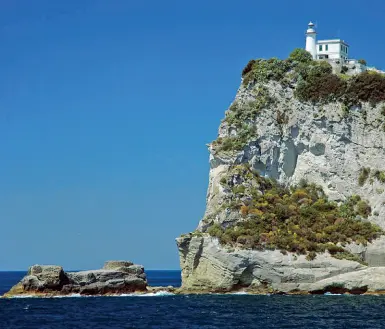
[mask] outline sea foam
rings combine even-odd
[[[109,297],[159,297],[172,296],[176,295],[167,291],[157,291],[159,292],[144,293],[146,294],[140,293],[123,294],[107,295],[85,295],[75,294],[65,295],[49,296],[25,295],[21,295],[8,297],[8,298],[17,299],[38,298],[76,298]]]

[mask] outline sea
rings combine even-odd
[[[381,296],[322,295],[306,296],[286,296],[282,295],[260,296],[243,294],[179,295],[161,292],[156,294],[140,295],[125,295],[117,297],[92,297],[26,298],[0,299],[0,329],[29,328],[43,329],[80,328],[96,329],[101,328],[191,328],[295,328],[325,329],[356,328],[385,328],[385,297]],[[181,282],[180,271],[146,271],[150,286],[180,286]],[[24,276],[26,272],[0,272],[0,294],[6,292]]]

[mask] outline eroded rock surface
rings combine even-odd
[[[363,270],[368,267],[357,262],[337,259],[326,253],[318,255],[313,261],[307,261],[304,255],[296,255],[291,253],[283,254],[278,250],[266,250],[262,251],[252,250],[229,250],[219,244],[218,239],[211,237],[196,237],[188,235],[177,239],[181,260],[183,287],[188,290],[196,290],[229,291],[248,288],[257,289],[270,287],[273,291],[288,292],[299,290],[310,290],[312,284],[342,274]],[[385,281],[381,283],[385,290]],[[329,284],[330,280],[324,283]]]
[[[62,267],[58,266],[44,265],[35,265],[30,267],[26,276],[15,286],[5,296],[23,295],[21,294],[64,295],[78,293],[85,295],[93,295],[116,294],[146,291],[147,282],[143,267],[130,262],[120,261],[110,261],[105,263],[104,269],[74,272],[64,272]]]

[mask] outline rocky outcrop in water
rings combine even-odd
[[[368,254],[366,259],[371,266],[366,266],[354,261],[336,259],[327,253],[321,254],[311,261],[307,260],[305,256],[292,253],[283,254],[278,250],[266,250],[262,251],[250,250],[232,250],[220,245],[217,238],[206,236],[201,237],[186,235],[177,239],[181,260],[183,288],[185,292],[203,291],[224,292],[243,290],[258,293],[297,293],[343,292],[364,293],[368,292],[385,293],[385,267],[378,265],[377,255],[385,239],[381,238],[365,248]],[[383,248],[380,255],[384,255]]]
[[[336,259],[329,251],[313,252],[312,257],[272,247],[263,248],[262,236],[243,236],[233,242],[229,236],[222,241],[208,232],[214,226],[225,232],[229,228],[240,227],[243,222],[253,220],[258,223],[267,218],[273,222],[271,230],[262,234],[266,241],[282,227],[273,223],[287,218],[279,215],[264,216],[265,198],[250,211],[251,199],[267,193],[260,189],[260,183],[251,182],[233,171],[238,166],[249,168],[250,172],[256,172],[264,179],[274,181],[288,189],[306,181],[321,187],[330,203],[341,204],[352,196],[367,201],[366,216],[353,215],[353,220],[373,223],[385,230],[385,101],[385,76],[379,75],[363,74],[351,77],[331,74],[326,63],[299,63],[274,59],[266,61],[251,61],[244,71],[243,82],[219,129],[218,139],[209,145],[210,159],[210,170],[205,215],[194,232],[177,238],[182,274],[183,288],[189,290],[231,291],[245,288],[263,291],[290,292],[301,291],[325,291],[334,286],[343,291],[353,291],[357,292],[385,290],[385,241],[383,237],[368,241],[361,241],[357,236],[332,245],[337,248],[343,247],[348,259]],[[300,209],[311,208],[313,203],[305,197],[297,201]],[[366,89],[362,86],[373,77],[381,83],[368,85]],[[332,226],[343,220],[337,218]],[[319,233],[317,243],[323,239]],[[301,243],[301,235],[295,240]],[[246,246],[244,240],[252,241]]]
[[[143,267],[139,265],[135,265],[131,262],[125,261],[107,261],[102,269],[76,272],[65,272],[61,266],[45,265],[35,265],[30,267],[26,276],[4,296],[10,297],[17,295],[66,295],[74,294],[89,295],[102,295],[141,292],[146,291],[147,282]]]

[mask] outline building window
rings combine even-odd
[[[341,51],[343,51],[343,45],[341,45]]]
[[[328,51],[328,45],[325,45],[325,51]]]
[[[319,51],[322,51],[323,49],[322,45],[319,45]]]

